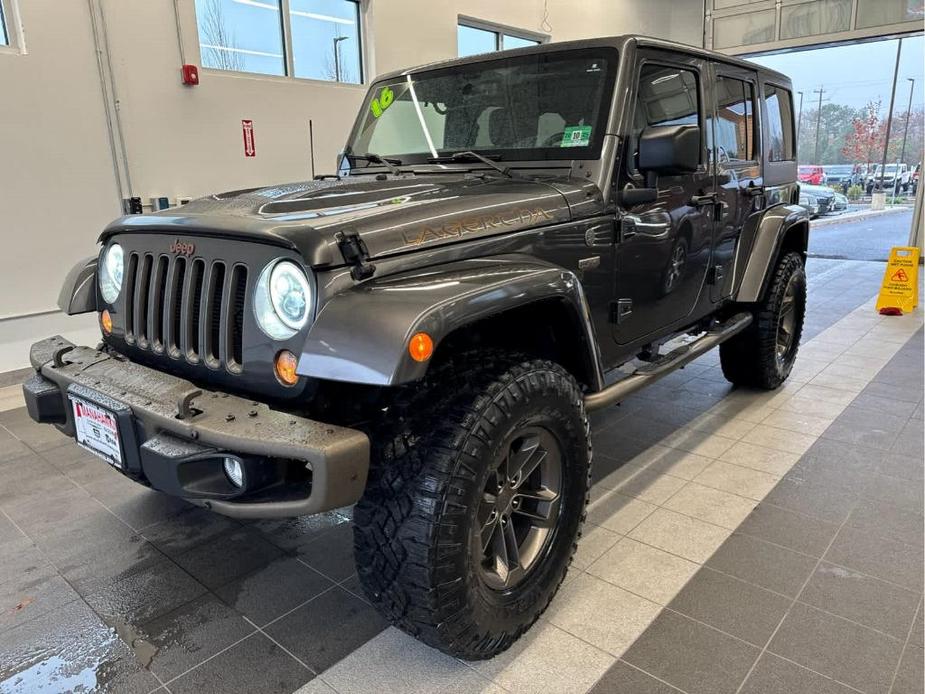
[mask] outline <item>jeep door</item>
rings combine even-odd
[[[715,170],[718,201],[711,275],[711,299],[716,302],[729,295],[732,290],[736,249],[746,219],[764,206],[764,192],[759,153],[756,113],[757,74],[749,70],[714,62],[710,112],[707,129],[708,150],[711,165]]]
[[[693,312],[701,295],[710,261],[712,237],[712,205],[701,203],[713,193],[713,176],[708,167],[704,143],[703,84],[705,65],[701,58],[641,49],[636,66],[635,92],[628,103],[634,104],[634,112],[627,119],[625,148],[614,175],[619,189],[648,187],[653,182],[657,189],[657,199],[653,202],[620,209],[620,234],[616,256],[616,296],[611,315],[614,339],[621,345],[643,342],[668,327],[683,323]],[[638,168],[638,141],[647,127],[696,124],[701,130],[701,160],[696,172],[677,175],[660,175],[652,182]]]

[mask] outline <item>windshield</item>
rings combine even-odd
[[[469,150],[501,160],[597,159],[603,139],[616,68],[616,51],[600,48],[502,58],[402,76],[376,83],[370,91],[345,152],[345,167],[375,165],[354,155],[373,153],[409,165]]]

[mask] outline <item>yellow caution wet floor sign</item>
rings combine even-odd
[[[876,306],[878,312],[891,315],[899,315],[910,312],[917,306],[918,294],[918,285],[919,249],[915,247],[892,247]]]

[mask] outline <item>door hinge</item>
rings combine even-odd
[[[352,265],[351,276],[356,282],[369,278],[375,271],[375,265],[366,262],[369,257],[369,252],[364,240],[355,232],[338,232],[334,237],[346,263]]]
[[[632,313],[632,299],[624,298],[610,303],[610,322],[618,325],[627,319]]]
[[[709,270],[708,277],[708,284],[718,286],[722,284],[724,279],[724,268],[720,265],[716,265]]]

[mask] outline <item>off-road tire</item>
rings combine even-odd
[[[795,252],[783,254],[774,270],[770,285],[763,300],[753,307],[754,322],[741,333],[720,345],[720,357],[722,370],[726,379],[736,385],[771,390],[780,386],[789,375],[795,361],[802,332],[806,299],[806,275],[801,255]],[[778,334],[782,320],[782,308],[785,303],[785,296],[792,282],[795,293],[792,345],[780,359],[778,355]]]
[[[589,425],[578,383],[561,366],[548,361],[502,355],[463,356],[446,364],[390,408],[382,434],[373,434],[373,456],[366,491],[354,510],[354,545],[359,579],[370,602],[394,625],[427,644],[453,656],[472,660],[489,658],[506,649],[538,619],[562,583],[578,542],[588,500],[591,457]],[[483,580],[472,533],[492,462],[511,433],[525,426],[541,427],[553,434],[561,448],[561,506],[557,522],[535,566],[509,591],[494,590]]]

